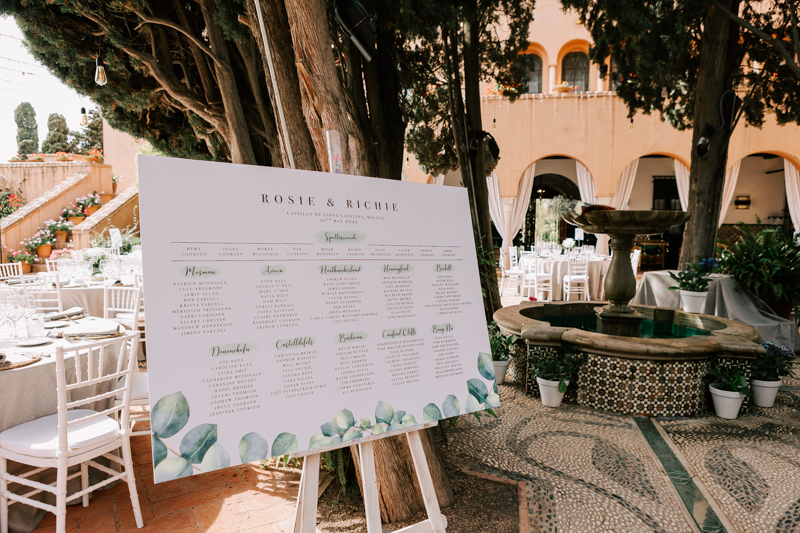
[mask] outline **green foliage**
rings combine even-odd
[[[74,152],[77,146],[77,142],[70,138],[70,131],[67,125],[66,119],[60,114],[54,113],[48,117],[48,133],[42,144],[42,152],[51,154],[58,152]]]
[[[128,226],[121,230],[122,244],[120,247],[120,253],[124,255],[130,253],[132,250],[133,246],[141,245],[141,239],[137,233],[138,224],[135,221],[134,225]],[[90,243],[93,248],[112,248],[111,237],[99,233],[95,233],[90,238]]]
[[[569,344],[556,347],[556,354],[551,356],[543,357],[537,359],[533,358],[529,359],[530,367],[530,371],[533,378],[539,377],[546,380],[555,381],[559,381],[559,392],[566,392],[567,388],[566,381],[570,380],[577,370],[580,365],[585,361],[585,354],[579,351],[577,346]]]
[[[783,376],[793,375],[793,363],[796,357],[795,353],[789,349],[771,342],[760,343],[767,352],[765,356],[760,356],[752,365],[752,379],[763,381],[777,381]]]
[[[23,102],[15,109],[14,116],[17,127],[17,134],[18,154],[24,161],[27,155],[37,152],[39,143],[37,126],[36,121],[36,114],[31,104],[27,102]]]
[[[581,20],[592,35],[591,59],[600,65],[604,75],[609,71],[606,61],[611,63],[610,79],[618,95],[629,108],[629,118],[641,111],[647,114],[658,111],[661,118],[681,130],[692,126],[694,111],[704,21],[711,9],[707,0],[679,0],[675,2],[663,2],[659,0],[561,0],[563,9],[577,9]],[[783,58],[775,50],[748,31],[740,31],[734,23],[733,33],[738,33],[738,39],[729,41],[734,64],[746,65],[733,76],[732,85],[752,89],[743,97],[744,116],[749,124],[761,127],[767,110],[775,112],[777,123],[800,122],[800,85]],[[788,38],[790,14],[794,4],[790,2],[776,2],[769,4],[746,0],[734,4],[746,19],[758,27],[767,28],[766,33],[788,37],[783,43],[793,55],[798,52]],[[755,61],[761,65],[759,69],[750,68]]]
[[[754,234],[745,223],[737,225],[742,235],[741,239],[730,244],[721,251],[719,261],[724,273],[731,275],[745,288],[771,307],[784,302],[796,305],[800,303],[800,244],[790,235],[785,233],[779,228],[766,228]]]
[[[10,187],[0,191],[0,218],[4,218],[13,213],[25,204],[24,199],[19,188]]]
[[[746,396],[751,394],[751,392],[746,379],[740,369],[736,368],[717,367],[711,370],[710,374],[714,379],[715,388],[725,391],[733,392],[737,392]]]
[[[505,334],[499,327],[495,321],[488,323],[488,330],[490,338],[490,343],[493,361],[506,361],[513,355],[517,355],[525,352],[525,343],[519,336],[511,334]]]
[[[103,124],[101,114],[95,109],[90,109],[87,114],[88,124],[82,127],[80,132],[73,132],[72,134],[77,145],[74,152],[87,155],[90,150],[103,150]]]
[[[703,259],[700,264],[692,263],[688,263],[688,270],[678,272],[678,274],[669,272],[672,279],[678,282],[677,286],[668,287],[669,290],[681,290],[699,292],[708,292],[709,274],[719,271],[719,263],[714,259]]]

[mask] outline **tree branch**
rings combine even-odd
[[[713,5],[719,9],[726,16],[764,41],[770,44],[782,56],[798,79],[800,79],[800,66],[785,47],[776,39],[739,17],[722,4],[717,0],[712,0]]]
[[[157,17],[151,17],[141,12],[136,11],[137,16],[142,19],[143,23],[162,25],[173,29],[179,32],[194,43],[196,46],[229,72],[233,74],[232,68],[230,64],[222,59],[217,55],[199,39],[190,32],[178,24],[168,20]]]
[[[790,6],[791,11],[792,31],[793,40],[795,49],[795,55],[800,58],[800,34],[798,28],[798,22],[795,10],[793,5]]]

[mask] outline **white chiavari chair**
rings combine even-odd
[[[568,267],[568,274],[563,277],[562,286],[562,297],[564,301],[569,301],[572,294],[582,295],[586,301],[590,300],[588,278],[588,255],[576,255],[569,258]]]
[[[37,275],[21,276],[23,293],[26,298],[32,298],[35,303],[36,311],[40,313],[55,312],[60,312],[64,310],[63,307],[61,285],[59,281],[57,272],[48,272]]]
[[[4,278],[13,277],[17,277],[22,276],[22,272],[21,263],[17,262],[13,262],[9,263],[0,263],[0,277]]]
[[[0,433],[0,533],[8,533],[8,505],[19,503],[33,506],[56,514],[56,533],[66,533],[66,504],[80,498],[84,507],[89,506],[89,493],[120,479],[127,482],[136,525],[141,528],[143,523],[134,475],[128,426],[131,388],[129,384],[135,368],[139,333],[100,341],[56,348],[55,361],[57,381],[57,413],[15,426]],[[56,468],[56,481],[48,485],[27,478],[49,468]],[[31,470],[15,475],[8,473],[8,460],[31,466]],[[89,486],[89,466],[109,475],[103,481]],[[54,494],[57,502],[52,505],[30,498],[44,491]],[[82,490],[68,494],[68,481],[79,476]],[[95,461],[99,456],[122,466],[121,473]],[[66,361],[71,357],[74,362],[74,384],[67,379]],[[32,489],[24,494],[11,493],[7,488],[12,483]],[[112,401],[120,393],[124,400],[104,410],[101,402]],[[80,464],[79,471],[69,475],[68,469]],[[121,448],[122,459],[112,453]]]

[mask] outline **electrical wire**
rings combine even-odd
[[[0,69],[10,70],[15,72],[19,72],[25,75],[37,76],[41,76],[41,74],[38,74],[21,70],[15,69],[8,67],[0,66]]]
[[[32,66],[38,68],[47,68],[42,65],[18,60],[1,56],[0,55],[0,60],[13,61],[11,62],[19,63],[25,65]]]
[[[17,40],[22,42],[24,40],[18,37],[0,33],[0,37],[5,37]]]

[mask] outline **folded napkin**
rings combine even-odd
[[[120,336],[124,332],[124,328],[119,324],[113,321],[105,319],[97,319],[93,320],[87,320],[73,324],[61,330],[62,337],[68,340],[89,339],[97,339]]]
[[[49,313],[42,315],[45,321],[50,321],[61,320],[69,318],[72,319],[76,319],[80,317],[85,316],[86,312],[83,308],[79,307],[73,307],[62,312],[55,312]]]

